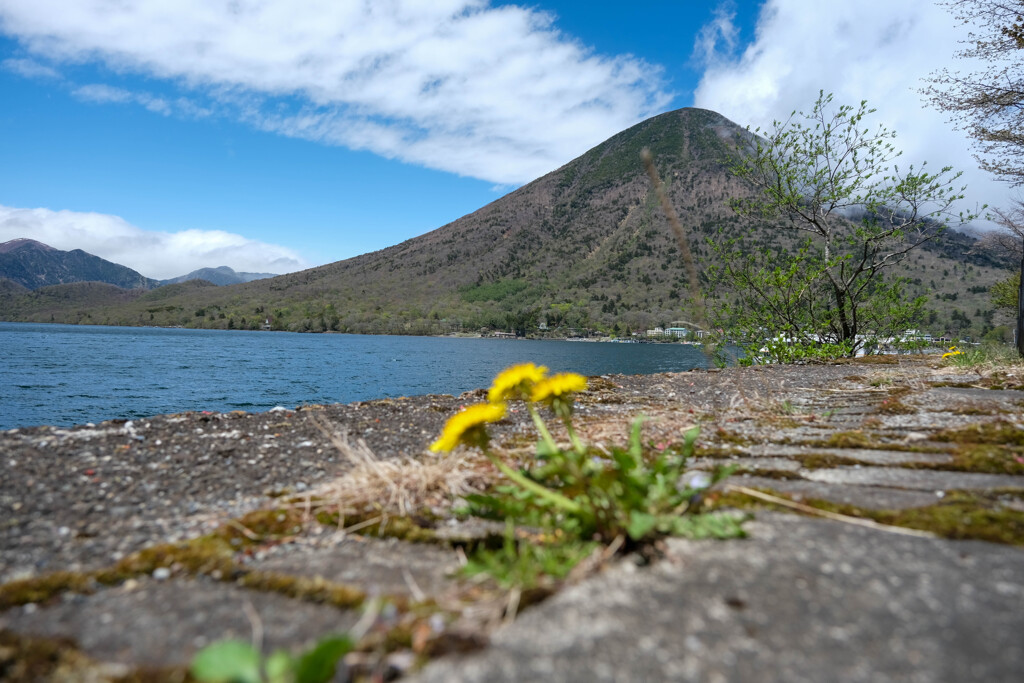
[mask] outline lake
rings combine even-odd
[[[303,404],[345,403],[362,400],[433,393],[454,394],[489,385],[495,373],[512,364],[529,361],[548,366],[553,372],[572,371],[591,376],[610,373],[645,374],[708,367],[707,359],[696,347],[680,344],[630,344],[553,341],[355,335],[0,323],[0,429],[46,424],[60,426],[189,411],[263,411],[280,405],[290,408]]]

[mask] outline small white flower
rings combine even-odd
[[[699,470],[692,470],[685,473],[680,477],[679,484],[680,488],[686,488],[698,490],[707,488],[712,484],[711,476],[707,472]]]

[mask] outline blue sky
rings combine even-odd
[[[1004,205],[1009,191],[977,171],[965,139],[935,112],[924,109],[914,90],[931,71],[948,65],[958,36],[951,17],[928,1],[904,0],[822,3],[815,0],[501,3],[467,0],[345,2],[341,0],[272,0],[262,3],[191,0],[0,0],[0,241],[29,236],[63,249],[80,248],[163,279],[204,266],[228,265],[240,271],[284,272],[355,256],[420,235],[481,207],[648,116],[684,106],[712,107],[741,124],[763,125],[811,103],[822,87],[849,104],[866,98],[879,109],[878,119],[898,131],[908,159],[964,168],[975,201]]]

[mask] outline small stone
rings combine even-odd
[[[161,567],[154,570],[152,575],[155,580],[162,581],[169,579],[171,575],[170,569],[165,567]]]

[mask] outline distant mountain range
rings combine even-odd
[[[134,294],[127,302],[118,292],[61,285],[19,294],[0,286],[0,319],[56,322],[259,329],[269,320],[272,329],[403,334],[432,334],[488,328],[527,332],[541,327],[619,332],[649,328],[680,319],[687,297],[685,267],[640,158],[642,148],[651,149],[669,198],[689,236],[699,267],[714,265],[709,240],[738,237],[738,249],[793,249],[796,240],[785,232],[739,217],[730,207],[730,199],[749,196],[755,189],[729,171],[735,142],[746,131],[715,112],[689,108],[658,115],[620,133],[562,167],[441,228],[386,249],[304,271],[222,287],[184,282]],[[914,253],[896,273],[910,279],[908,295],[929,295],[935,329],[991,321],[988,287],[1009,274],[1008,264],[974,249],[974,238],[954,231]]]
[[[5,278],[29,290],[35,290],[48,286],[84,282],[95,282],[108,284],[124,289],[136,289],[147,290],[169,284],[202,279],[217,285],[238,284],[275,276],[275,274],[237,272],[229,267],[203,268],[182,276],[165,280],[157,280],[145,277],[132,269],[106,260],[79,249],[63,251],[32,239],[22,238],[0,243],[0,278]]]
[[[244,283],[262,279],[273,278],[276,274],[264,273],[238,272],[227,266],[220,266],[215,268],[204,268],[193,271],[187,275],[160,281],[160,285],[174,284],[191,280],[205,280],[215,285],[222,286]]]

